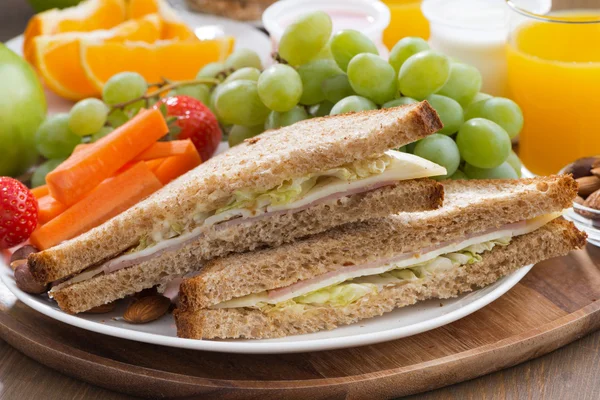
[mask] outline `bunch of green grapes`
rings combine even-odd
[[[439,179],[454,178],[517,178],[521,172],[521,163],[511,148],[511,139],[518,135],[523,125],[523,116],[518,105],[509,99],[492,97],[480,92],[483,78],[477,69],[431,49],[426,41],[420,38],[408,37],[401,40],[393,47],[387,60],[381,57],[375,44],[361,32],[349,29],[332,34],[331,20],[326,13],[318,11],[304,15],[286,29],[280,42],[277,60],[281,62],[261,71],[256,71],[242,83],[225,82],[217,88],[212,102],[222,123],[234,125],[230,135],[230,144],[235,144],[264,130],[288,125],[308,118],[400,106],[427,100],[438,113],[444,126],[439,132],[403,149],[444,166],[448,173]]]

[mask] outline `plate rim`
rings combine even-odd
[[[533,268],[533,264],[525,266],[502,278],[499,285],[488,293],[457,309],[436,317],[405,326],[367,333],[344,336],[343,340],[337,337],[286,342],[263,342],[259,340],[241,342],[188,339],[168,336],[107,325],[65,313],[37,300],[36,296],[28,294],[18,289],[9,266],[0,260],[0,279],[17,298],[32,309],[51,318],[85,330],[120,338],[145,343],[192,350],[241,354],[283,354],[332,350],[370,345],[394,340],[422,333],[449,324],[467,316],[493,302],[510,290]]]

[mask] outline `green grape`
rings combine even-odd
[[[356,56],[350,61],[347,71],[349,81],[353,90],[359,95],[369,98],[379,105],[391,100],[397,95],[397,83],[396,74],[392,66],[380,57],[376,55],[368,53],[364,53]]]
[[[517,174],[511,165],[505,162],[494,168],[486,169],[479,168],[471,165],[467,163],[464,168],[465,174],[471,179],[517,179],[518,175]]]
[[[511,150],[508,157],[506,161],[515,171],[519,179],[522,175],[522,164],[519,158],[515,152]]]
[[[290,64],[296,66],[304,64],[315,58],[327,43],[331,35],[332,29],[332,21],[328,14],[322,11],[315,11],[302,16],[286,28],[279,43],[279,55]]]
[[[396,43],[392,49],[389,56],[389,62],[394,68],[397,74],[400,71],[401,67],[406,60],[413,55],[423,51],[429,50],[430,48],[427,42],[423,39],[419,37],[405,37]]]
[[[407,153],[407,146],[405,145],[406,146],[402,146],[394,150],[401,152],[406,153]]]
[[[91,142],[95,142],[106,136],[111,133],[114,129],[111,127],[106,126],[104,127],[103,127],[91,136]]]
[[[80,101],[73,106],[69,113],[69,127],[74,134],[81,136],[85,136],[90,135],[99,130],[106,122],[107,116],[109,109],[101,100],[93,98],[89,98]]]
[[[146,103],[144,100],[140,100],[129,105],[125,106],[124,110],[126,115],[128,116],[128,120],[134,117],[138,114],[141,109],[146,107]]]
[[[463,106],[467,106],[477,94],[481,88],[482,82],[482,76],[478,69],[472,66],[460,63],[454,62],[451,65],[450,76],[445,84],[437,93],[451,98],[455,100]]]
[[[113,128],[116,128],[126,123],[129,119],[129,118],[125,112],[117,109],[112,111],[108,114],[107,121],[109,125]]]
[[[313,59],[313,60],[320,59],[326,59],[335,61],[329,43],[323,47],[320,51]]]
[[[435,177],[435,179],[445,179],[454,174],[458,168],[460,161],[460,155],[458,147],[452,138],[441,134],[433,134],[419,141],[414,150],[414,154],[442,166],[447,169],[447,174],[445,175]]]
[[[464,172],[460,170],[455,170],[457,171],[448,178],[448,179],[455,180],[467,180],[468,178],[468,177]]]
[[[321,102],[325,100],[325,95],[323,91],[322,83],[325,79],[344,73],[333,60],[322,59],[320,60],[315,60],[300,66],[298,70],[302,83],[303,92],[299,103],[306,105],[313,105]]]
[[[450,135],[457,132],[463,123],[464,121],[464,117],[463,110],[459,103],[451,98],[440,95],[434,94],[427,97],[426,99],[437,112],[443,124],[443,128],[438,132],[446,135]]]
[[[208,105],[211,110],[218,120],[223,124],[223,122],[220,118],[216,110],[215,104],[216,98],[219,92],[223,85],[224,84],[219,84],[221,85],[217,85],[211,93],[210,96],[209,104]]]
[[[381,108],[389,108],[401,106],[405,105],[418,103],[418,101],[412,98],[408,97],[400,97],[400,98],[392,100],[383,104]]]
[[[349,63],[356,55],[363,53],[379,54],[376,46],[369,38],[362,33],[352,29],[340,30],[331,38],[330,43],[331,52],[337,64],[342,70],[346,71]]]
[[[493,168],[497,167],[506,161],[511,149],[511,142],[509,137],[505,130],[497,124],[489,120],[481,118],[475,118],[469,120],[463,124],[457,134],[456,141],[462,157],[467,163],[479,168]]]
[[[252,67],[261,70],[262,68],[262,63],[260,58],[258,54],[254,51],[246,48],[242,48],[234,51],[225,61],[225,67],[235,69],[233,70],[238,70],[245,67]]]
[[[406,152],[412,154],[414,154],[414,152],[416,145],[420,142],[418,141],[414,142],[413,142],[406,145]]]
[[[330,115],[345,114],[343,113],[364,111],[377,109],[377,105],[372,101],[364,97],[354,95],[345,98],[336,103],[331,110]]]
[[[429,50],[415,54],[410,57],[403,63],[398,75],[398,81],[400,92],[405,96],[412,97],[416,99],[421,100],[441,89],[449,78],[450,74],[450,67],[451,63],[449,58],[441,53]]]
[[[64,158],[60,158],[58,159],[52,159],[48,160],[36,167],[34,172],[31,178],[31,184],[32,188],[34,188],[46,184],[46,175],[56,168],[60,164],[66,159]]]
[[[269,109],[279,112],[285,112],[290,110],[297,105],[302,95],[302,81],[297,71],[293,68],[287,65],[281,64],[276,64],[263,71],[258,80],[257,87],[260,98]]]
[[[200,101],[204,104],[208,104],[210,100],[210,89],[208,85],[202,84],[196,85],[187,85],[179,87],[169,92],[169,96],[182,95],[188,96],[196,99]]]
[[[470,105],[480,101],[486,100],[491,98],[494,97],[486,93],[480,92],[479,91],[471,100],[469,104]]]
[[[216,62],[212,62],[205,65],[196,75],[196,79],[209,78],[215,78],[221,72],[227,69],[224,63]]]
[[[247,80],[258,81],[261,74],[261,72],[259,69],[251,67],[245,67],[233,72],[223,82],[225,83],[233,81],[242,79]]]
[[[288,111],[283,113],[272,111],[269,115],[265,124],[265,129],[275,129],[291,125],[295,123],[310,118],[304,107],[300,106],[296,106]]]
[[[55,159],[68,157],[76,146],[81,143],[81,138],[70,130],[69,125],[69,115],[65,113],[60,113],[48,117],[39,127],[35,135],[36,150],[47,159]]]
[[[486,99],[483,100],[475,102],[471,102],[465,109],[464,111],[465,121],[469,121],[467,120],[474,118],[478,118],[480,114],[481,115]]]
[[[269,109],[263,104],[258,94],[257,83],[249,80],[237,80],[219,86],[214,105],[221,121],[227,124],[231,124],[247,126],[255,126],[264,123],[269,113]]]
[[[507,132],[511,139],[517,136],[520,132],[523,126],[524,120],[522,112],[519,106],[513,101],[509,99],[500,97],[496,97],[485,100],[472,104],[467,108],[465,117],[466,119],[477,118],[486,118],[498,124]]]
[[[333,108],[334,104],[334,103],[328,101],[324,101],[312,107],[311,108],[311,114],[316,117],[322,117],[330,115],[331,109]]]
[[[148,85],[142,75],[134,72],[123,72],[115,75],[110,78],[103,87],[102,98],[105,103],[109,105],[114,105],[130,101],[144,95],[148,89]]]
[[[260,125],[249,127],[238,125],[233,125],[229,133],[228,138],[228,143],[230,147],[236,146],[245,140],[255,136],[263,132],[264,130],[264,126]]]
[[[346,74],[341,74],[325,79],[322,83],[322,89],[326,100],[332,103],[336,103],[344,98],[355,94],[349,82],[348,78]]]

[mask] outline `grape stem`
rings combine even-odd
[[[158,88],[155,91],[125,102],[112,105],[109,114],[116,110],[122,110],[132,104],[142,101],[146,103],[147,108],[149,105],[149,100],[158,97],[163,93],[181,87],[201,84],[216,85],[221,82],[218,79],[206,78],[183,81],[175,82],[170,81],[167,79],[163,78],[162,82],[152,83],[147,86]]]
[[[278,52],[273,52],[271,55],[272,59],[278,63],[283,64],[289,64],[286,60],[282,58]]]

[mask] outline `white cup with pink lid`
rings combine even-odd
[[[326,12],[332,18],[333,32],[345,29],[352,29],[362,32],[377,46],[381,56],[387,57],[389,51],[383,43],[383,32],[390,22],[390,12],[387,6],[378,0],[287,0],[275,2],[263,14],[262,20],[265,28],[270,34],[273,46],[273,51],[277,50],[279,42],[287,26],[294,22],[301,15],[318,10]]]

